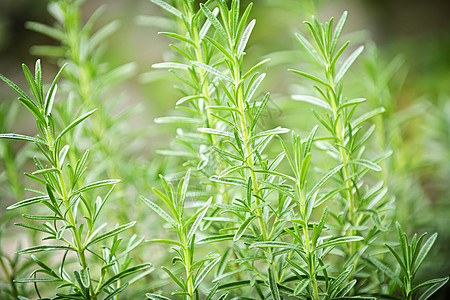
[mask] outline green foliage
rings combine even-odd
[[[58,132],[52,111],[53,103],[57,89],[57,82],[64,67],[57,74],[45,97],[40,60],[36,64],[34,78],[26,65],[23,65],[24,74],[33,93],[34,100],[15,84],[0,74],[0,78],[19,94],[19,99],[35,117],[40,136],[34,137],[18,134],[8,133],[0,134],[0,138],[34,142],[49,165],[43,162],[38,156],[33,156],[37,170],[27,176],[43,186],[43,190],[34,192],[38,195],[10,205],[7,209],[13,209],[39,205],[46,208],[45,214],[22,214],[25,219],[37,222],[42,221],[41,225],[31,225],[23,222],[16,225],[43,233],[43,241],[56,241],[56,244],[42,244],[19,250],[17,254],[63,252],[62,260],[57,268],[52,267],[34,255],[30,256],[40,268],[34,270],[27,279],[15,279],[16,283],[34,283],[37,295],[41,298],[39,290],[40,284],[51,282],[59,283],[57,295],[61,299],[97,299],[98,295],[104,294],[112,296],[120,293],[129,284],[120,282],[123,277],[134,274],[148,268],[150,264],[143,264],[137,267],[129,267],[128,253],[142,242],[132,239],[121,254],[118,247],[122,240],[118,235],[136,223],[132,222],[101,233],[104,225],[97,225],[98,218],[106,201],[116,185],[121,180],[109,179],[81,185],[86,169],[88,151],[74,165],[64,162],[71,145],[64,145],[63,138],[68,132],[88,118],[95,110],[82,114]],[[110,186],[109,192],[102,198],[98,196],[94,202],[91,194],[88,196],[86,192],[106,186]],[[86,256],[89,252],[96,257],[96,264],[89,264]],[[77,267],[71,266],[69,259],[74,253],[77,258]],[[86,214],[80,216],[80,210]],[[103,245],[101,250],[99,244]]]
[[[367,258],[374,266],[393,280],[400,289],[404,299],[418,299],[423,300],[428,299],[439,289],[448,282],[449,277],[433,279],[417,284],[412,283],[415,277],[426,256],[427,256],[437,237],[437,233],[434,234],[424,242],[424,240],[426,233],[417,238],[417,234],[414,235],[410,243],[409,243],[406,235],[403,231],[399,223],[397,221],[396,227],[401,250],[401,254],[395,251],[394,248],[387,244],[385,245],[394,257],[401,270],[401,274],[399,274],[375,258],[370,256]],[[422,288],[427,288],[419,297],[418,293]]]
[[[150,299],[311,299],[428,299],[448,282],[448,277],[426,280],[419,271],[438,236],[414,235],[410,243],[400,223],[411,229],[407,206],[413,204],[409,192],[398,187],[403,181],[420,190],[420,179],[409,174],[413,167],[401,160],[415,161],[402,130],[420,115],[421,105],[400,113],[394,101],[403,83],[402,60],[397,57],[386,65],[380,64],[375,48],[353,47],[349,41],[342,41],[347,12],[335,23],[334,18],[322,24],[314,17],[304,25],[307,32],[291,34],[300,44],[303,55],[282,53],[290,68],[281,78],[296,81],[299,92],[291,94],[288,102],[264,91],[272,82],[278,54],[261,55],[259,33],[268,26],[257,10],[261,7],[294,11],[295,0],[243,5],[243,1],[150,0],[166,17],[140,17],[139,22],[162,28],[160,35],[171,43],[163,62],[152,64],[157,78],[169,82],[162,71],[171,73],[178,95],[173,112],[155,119],[157,131],[145,124],[152,133],[144,135],[130,125],[129,113],[121,114],[124,105],[113,96],[117,83],[133,76],[137,63],[112,68],[103,60],[107,42],[118,30],[117,20],[102,26],[96,25],[104,8],[97,9],[85,23],[81,15],[81,1],[58,0],[49,2],[49,11],[56,21],[53,27],[29,21],[26,27],[54,39],[58,45],[32,47],[35,54],[54,58],[61,67],[50,86],[44,86],[40,60],[36,62],[34,76],[25,64],[22,68],[29,86],[24,90],[2,75],[1,79],[19,95],[19,102],[32,114],[37,126],[37,134],[3,133],[13,131],[14,107],[0,106],[0,158],[6,170],[0,170],[0,183],[11,201],[8,209],[21,212],[24,220],[16,223],[30,241],[13,255],[0,250],[0,299],[127,299],[143,297]],[[176,137],[162,139],[163,149],[152,153],[151,147],[137,148],[128,146],[166,129],[176,127]],[[270,110],[274,104],[294,111],[292,120],[272,118]],[[28,181],[22,181],[18,175],[28,158],[33,158],[36,171],[24,173]],[[10,236],[9,223],[16,222],[17,215],[5,215],[1,239]],[[396,222],[399,245],[391,244],[390,225]],[[359,75],[362,55],[367,78]],[[436,125],[445,134],[445,116]],[[15,146],[23,142],[31,145],[16,152]],[[313,108],[312,114],[302,111],[304,107]],[[302,4],[311,11],[315,6]],[[300,62],[301,69],[291,69]]]

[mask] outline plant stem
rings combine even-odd
[[[315,261],[314,256],[315,254],[313,249],[311,249],[311,245],[309,236],[308,225],[309,221],[307,218],[307,209],[304,192],[300,186],[300,180],[298,177],[296,185],[297,195],[300,199],[300,208],[304,223],[302,227],[304,235],[304,240],[306,256],[308,259],[309,275],[311,282],[313,290],[314,299],[319,300],[318,286],[317,284],[315,266]]]
[[[74,216],[72,211],[72,207],[70,201],[70,196],[67,190],[65,181],[63,176],[62,169],[59,162],[59,158],[57,152],[55,148],[54,139],[51,133],[52,132],[49,126],[45,130],[48,144],[50,157],[52,157],[55,163],[55,165],[58,181],[61,189],[62,195],[61,195],[64,205],[67,210],[67,219],[65,219],[69,224],[72,235],[75,241],[76,249],[82,269],[87,270],[88,266],[84,252],[85,248],[80,238],[81,234],[77,229],[77,223]],[[92,300],[96,300],[97,296],[95,292],[90,278],[90,289],[89,289]]]
[[[235,71],[233,75],[234,85],[237,89],[237,99],[240,121],[240,129],[243,135],[243,141],[245,150],[246,162],[249,168],[250,175],[252,180],[252,188],[255,195],[255,203],[257,207],[261,204],[261,197],[255,171],[254,172],[255,167],[253,155],[253,151],[251,143],[252,138],[251,133],[248,129],[249,129],[249,122],[245,111],[244,94],[243,89],[245,85],[238,85],[242,80],[241,75],[242,73],[241,66],[237,58],[235,58],[233,68]],[[258,218],[263,241],[267,241],[268,237],[263,217],[263,212],[261,207],[258,207],[257,211]]]
[[[350,156],[344,148],[345,144],[345,134],[344,136],[345,129],[342,123],[341,116],[338,115],[338,100],[336,97],[336,89],[334,81],[332,72],[330,71],[326,72],[328,83],[333,89],[327,93],[330,98],[331,105],[333,112],[333,117],[336,123],[335,127],[337,143],[343,147],[338,147],[339,151],[340,159],[343,165],[343,179],[345,186],[346,196],[348,203],[349,222],[351,227],[356,226],[355,221],[355,206],[354,199],[352,191],[353,187],[351,180],[351,175],[349,167]],[[355,243],[349,243],[349,252],[354,254],[355,248]],[[346,235],[353,236],[355,233],[353,229],[347,230],[346,228]]]
[[[194,284],[191,267],[192,257],[193,253],[190,252],[190,248],[187,242],[187,236],[186,231],[187,230],[183,229],[181,235],[179,231],[179,238],[182,245],[182,248],[184,256],[184,260],[186,275],[187,287],[188,299],[194,300]],[[179,228],[183,228],[184,227],[182,223],[178,223]]]

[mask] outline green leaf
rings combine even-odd
[[[95,238],[89,241],[89,239],[87,242],[85,248],[89,247],[103,240],[117,235],[121,232],[135,225],[136,221],[134,221],[127,224],[119,226]]]
[[[276,190],[285,195],[289,197],[293,198],[295,197],[292,191],[292,188],[289,186],[284,185],[276,184],[266,181],[263,182],[263,184],[269,188],[272,189]]]
[[[270,58],[266,58],[268,59],[265,59],[256,64],[252,67],[243,75],[242,79],[245,79],[250,75],[256,72],[257,68],[258,69],[265,64],[270,61]]]
[[[268,278],[269,286],[273,300],[281,300],[280,294],[275,278],[273,270],[273,267],[269,267],[268,270]]]
[[[332,109],[330,105],[326,102],[318,98],[312,96],[304,95],[292,95],[291,97],[293,100],[305,102],[313,104],[324,108],[330,111],[332,111]]]
[[[206,39],[215,47],[231,62],[233,61],[233,57],[231,53],[219,42],[214,39],[207,36],[206,35]]]
[[[209,30],[211,26],[211,22],[207,19],[199,32],[199,40],[201,41],[205,37]],[[217,16],[219,12],[219,9],[217,7],[212,11],[213,15]]]
[[[66,38],[65,33],[61,30],[57,28],[53,27],[40,23],[29,21],[25,23],[25,28],[48,36],[58,41],[62,41]]]
[[[28,102],[29,102],[33,103],[35,107],[37,107],[33,102],[29,96],[21,89],[18,86],[8,79],[1,74],[0,75],[0,79],[1,79],[14,90],[18,94],[24,99]]]
[[[342,79],[345,74],[349,68],[358,57],[360,55],[364,48],[364,46],[360,46],[351,54],[343,64],[339,71],[337,73],[334,80],[337,85]]]
[[[257,124],[257,123],[265,108],[266,107],[270,97],[270,95],[268,92],[264,97],[259,106],[256,112],[253,117],[252,124],[252,130],[254,129]]]
[[[228,40],[226,31],[225,30],[216,17],[213,12],[210,11],[207,6],[202,3],[201,2],[200,7],[201,9],[204,13],[207,18],[215,28],[220,36],[221,36],[226,43],[229,44],[229,40]]]
[[[148,264],[143,264],[133,267],[124,270],[118,273],[111,277],[100,286],[99,291],[100,291],[106,288],[112,284],[125,277],[137,273],[146,269],[152,266],[153,265],[146,263]]]
[[[325,64],[323,59],[317,52],[305,37],[298,33],[296,33],[296,36],[297,38],[300,42],[311,55],[321,66],[324,66]]]
[[[159,295],[150,293],[147,293],[145,294],[148,299],[155,300],[171,300],[171,299],[164,296]]]
[[[198,128],[197,130],[200,132],[221,136],[233,138],[234,136],[233,134],[229,132],[216,129],[208,128]]]
[[[394,280],[401,289],[402,290],[404,290],[404,287],[402,282],[401,281],[395,274],[391,269],[381,262],[375,258],[371,256],[368,256],[367,259],[378,269],[384,273],[393,280]]]
[[[208,65],[200,62],[195,61],[191,61],[192,64],[201,68],[210,73],[218,78],[222,79],[231,83],[233,83],[233,79],[227,75]]]
[[[237,57],[240,58],[244,52],[246,46],[252,31],[255,25],[256,21],[257,20],[252,20],[247,26],[242,35],[240,40],[238,44],[237,51]]]
[[[293,296],[297,296],[301,294],[304,289],[309,285],[309,280],[305,279],[303,280],[301,280],[299,284],[296,287],[294,291]]]
[[[361,103],[366,102],[366,99],[364,98],[356,98],[347,101],[339,106],[338,111],[338,112],[342,110],[344,108],[349,106],[361,104]]]
[[[72,250],[70,251],[74,251],[76,250],[71,247],[67,246],[51,245],[39,245],[41,246],[36,246],[20,250],[15,253],[20,254],[24,254],[40,252],[55,251],[64,250],[62,251]]]
[[[161,266],[161,269],[167,273],[172,279],[176,284],[184,290],[186,288],[184,284],[173,274],[170,270],[163,266]]]
[[[88,269],[81,269],[80,272],[80,280],[84,288],[89,288],[90,286],[90,277]]]
[[[444,285],[448,280],[450,278],[446,277],[444,278],[437,278],[425,281],[425,282],[419,284],[412,289],[411,292],[412,293],[426,286],[433,285],[437,283],[441,283],[445,281]]]
[[[88,41],[88,46],[91,50],[96,48],[103,43],[104,43],[107,38],[112,35],[119,29],[120,25],[118,20],[113,20],[100,28],[93,34],[92,35]]]
[[[237,241],[241,238],[245,231],[251,224],[256,217],[257,216],[253,216],[255,215],[248,217],[239,227],[235,234],[233,238],[233,241]]]
[[[5,134],[0,134],[0,138],[11,139],[19,140],[36,143],[38,144],[47,145],[45,141],[40,138],[37,138],[23,135],[11,133],[7,133]]]
[[[385,109],[382,107],[378,107],[380,108],[377,108],[364,114],[358,118],[351,122],[351,127],[354,128],[358,127],[360,125],[366,121],[372,118],[385,112]]]
[[[7,210],[15,209],[21,207],[26,206],[40,202],[42,202],[50,199],[49,198],[48,196],[37,196],[39,197],[34,197],[23,200],[11,205],[7,207]]]
[[[57,87],[57,83],[63,71],[67,65],[67,63],[63,65],[55,77],[50,88],[49,89],[46,96],[44,104],[45,104],[45,115],[48,116],[51,112],[53,106],[53,102],[56,94]]]
[[[196,244],[212,243],[229,240],[232,240],[234,236],[234,234],[223,234],[221,235],[216,235],[209,237],[204,238],[196,241]]]
[[[205,97],[201,95],[190,95],[185,97],[184,97],[178,100],[176,103],[177,106],[180,105],[185,102],[194,100],[198,99],[202,99]]]
[[[235,37],[237,40],[237,37],[241,36],[242,31],[243,32],[245,24],[247,23],[248,15],[249,17],[253,4],[254,3],[249,3],[244,12],[241,16],[241,20],[240,20],[235,33],[236,34]],[[240,13],[239,9],[236,9],[236,19],[238,19],[239,11]],[[238,2],[237,0],[236,2]]]
[[[54,216],[40,215],[35,215],[23,214],[22,216],[27,219],[35,220],[52,221],[59,220],[63,220],[63,218],[58,216]]]
[[[69,131],[86,119],[98,109],[94,109],[84,114],[76,119],[72,122],[58,135],[56,139],[56,143],[58,143],[63,136]]]
[[[189,231],[187,238],[188,243],[190,242],[198,228],[206,213],[208,208],[212,201],[212,197],[210,197],[203,206],[200,210],[200,212],[194,222],[194,223]]]
[[[304,159],[303,159],[301,167],[299,182],[300,180],[300,188],[303,189],[304,187],[307,173],[311,159],[311,153],[308,153]]]
[[[52,232],[44,228],[42,228],[35,226],[27,224],[21,223],[14,223],[14,225],[26,228],[32,230],[43,232],[51,235],[53,234]]]
[[[359,241],[363,240],[365,238],[358,236],[347,236],[343,237],[340,237],[331,239],[316,247],[317,251],[319,249],[330,247],[333,247],[337,245],[342,244]]]
[[[194,288],[194,290],[196,290],[207,275],[212,269],[220,260],[220,256],[216,258],[209,262],[197,276],[195,279]]]
[[[346,21],[348,15],[348,11],[344,11],[335,29],[331,43],[330,50],[331,53],[329,54],[333,54],[337,46],[338,41],[340,37],[341,33]]]
[[[30,52],[32,54],[36,56],[44,56],[58,58],[58,59],[65,56],[67,51],[66,48],[59,46],[53,46],[39,45],[35,45],[31,47]]]
[[[180,63],[170,62],[164,62],[160,63],[156,63],[152,65],[152,68],[159,69],[180,69],[187,70],[189,67],[189,65],[184,64]]]
[[[319,127],[317,124],[311,131],[308,137],[305,147],[304,151],[304,155],[302,156],[306,157],[309,152],[310,154],[312,146],[314,139]],[[300,145],[299,146],[300,148]]]
[[[309,193],[307,197],[307,199],[311,197],[326,183],[329,179],[343,167],[343,165],[339,165],[326,174],[312,189]]]
[[[41,106],[43,102],[42,95],[40,94],[40,90],[28,67],[24,64],[22,64],[22,68],[27,81],[31,89],[34,96],[38,103],[41,107],[39,108],[42,108],[42,106]]]
[[[220,285],[218,289],[221,290],[228,290],[242,287],[251,286],[251,281],[249,280],[241,280],[239,281],[231,282]],[[264,283],[262,281],[258,280],[256,280],[256,282],[260,283]]]
[[[283,242],[275,241],[269,241],[265,242],[257,242],[253,243],[248,247],[251,248],[280,248],[285,249],[302,250],[299,246],[299,245]]]
[[[121,182],[121,180],[117,179],[106,179],[108,180],[103,180],[92,183],[85,186],[73,192],[72,195],[74,195],[85,192],[89,190],[90,190],[106,186],[116,184]]]
[[[182,18],[183,14],[177,9],[173,6],[164,1],[160,0],[150,0],[150,1],[159,6],[165,10],[178,18]]]
[[[182,247],[182,244],[177,241],[168,239],[150,239],[152,240],[147,240],[147,242],[154,243],[163,243],[176,245]]]
[[[248,89],[246,92],[245,101],[249,103],[254,95],[256,91],[262,82],[266,75],[267,74],[263,73],[259,75]]]
[[[186,37],[176,33],[166,32],[160,32],[159,34],[165,35],[179,40],[192,45],[192,46],[196,47],[196,45],[193,41]]]
[[[205,108],[213,110],[226,111],[232,111],[240,114],[240,112],[237,108],[228,106],[206,106]]]
[[[59,278],[57,274],[46,264],[37,258],[36,256],[32,255],[31,256],[32,260],[39,265],[42,269],[46,271],[45,273],[52,276],[56,278]]]
[[[171,217],[162,209],[156,204],[150,200],[142,196],[139,197],[154,211],[162,218],[167,222],[172,225],[173,228],[177,228],[177,224],[175,220]]]
[[[13,281],[16,283],[28,283],[51,282],[58,282],[62,280],[58,278],[50,277],[52,278],[27,278],[17,279]]]
[[[450,277],[445,277],[447,278],[434,279],[437,280],[442,280],[440,281],[435,283],[430,287],[420,296],[418,300],[426,300],[430,297],[438,290],[448,282],[449,278]]]
[[[286,133],[290,132],[290,129],[286,128],[278,127],[273,129],[261,132],[253,136],[252,139],[256,139],[261,137],[268,136],[277,135]]]
[[[18,100],[30,110],[37,120],[39,120],[42,124],[46,124],[47,123],[43,115],[38,107],[30,100],[24,99],[26,98],[19,97]]]
[[[437,237],[437,233],[434,233],[423,245],[421,248],[416,260],[414,263],[413,275],[414,273],[415,275],[422,264],[425,258],[428,254],[432,247]]]
[[[108,291],[108,296],[103,300],[109,300],[113,299],[116,295],[120,294],[124,289],[128,287],[129,283],[128,282],[124,284],[120,286],[120,287],[109,292]]]
[[[56,168],[47,168],[49,169],[44,169],[38,170],[33,172],[32,175],[40,175],[50,173],[56,172],[59,170]]]
[[[329,84],[315,76],[301,71],[290,69],[288,70],[294,73],[302,76],[312,80],[331,89],[331,86]]]
[[[370,161],[365,159],[354,159],[356,160],[351,160],[350,163],[360,165],[364,167],[378,172],[382,171],[382,168],[373,162]]]
[[[221,177],[215,176],[214,175],[209,178],[211,181],[223,184],[225,184],[239,186],[245,187],[247,186],[246,181],[240,178],[225,177]]]

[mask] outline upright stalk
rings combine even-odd
[[[329,84],[333,90],[328,92],[333,113],[333,118],[335,121],[336,126],[335,127],[336,135],[335,137],[339,146],[339,151],[340,159],[343,165],[343,181],[345,185],[345,192],[348,203],[348,207],[349,217],[350,226],[356,226],[355,221],[355,209],[354,198],[352,190],[353,189],[353,185],[351,181],[351,174],[349,168],[350,155],[345,149],[345,128],[343,127],[342,114],[338,114],[338,108],[339,103],[336,97],[336,87],[333,79],[334,75],[330,70],[330,68],[327,68],[326,77]],[[353,236],[355,233],[353,229],[350,229],[347,233],[348,236]],[[353,253],[355,244],[350,242],[350,253]]]
[[[238,84],[244,80],[241,77],[242,71],[242,67],[240,63],[236,53],[232,53],[234,54],[233,68],[235,71],[233,75],[234,85],[237,89],[236,91],[237,95],[237,99],[239,114],[239,121],[240,129],[242,133],[243,142],[245,151],[246,162],[249,168],[250,176],[252,180],[252,189],[255,195],[255,203],[258,208],[257,211],[258,219],[263,241],[267,241],[268,237],[264,221],[262,208],[260,207],[261,203],[261,195],[259,189],[257,178],[255,171],[255,167],[253,155],[254,151],[253,150],[251,141],[252,139],[252,133],[249,129],[249,122],[245,108],[244,97],[244,84]]]
[[[319,295],[316,274],[314,258],[314,252],[311,248],[311,242],[309,236],[308,225],[309,221],[305,217],[302,227],[304,236],[304,240],[306,256],[309,261],[308,263],[309,271],[310,278],[313,290],[314,300],[319,300]],[[305,199],[304,191],[301,189],[299,180],[298,179],[296,184],[297,188],[299,197],[300,195],[301,212],[304,217],[308,216],[307,215],[307,209]]]
[[[62,193],[60,196],[67,211],[68,222],[70,226],[71,233],[74,240],[76,249],[80,262],[82,269],[87,270],[88,266],[85,254],[85,247],[83,243],[80,238],[81,233],[77,229],[77,223],[73,214],[72,207],[70,203],[69,193],[67,192],[66,183],[63,174],[62,169],[60,165],[58,156],[55,150],[55,145],[53,136],[52,136],[50,127],[48,126],[45,130],[47,141],[48,146],[49,144],[49,154],[54,158],[56,171],[58,182],[60,186]],[[90,276],[89,278],[89,290],[92,300],[96,300],[97,296],[94,289]]]

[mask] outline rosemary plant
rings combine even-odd
[[[30,256],[39,267],[30,274],[30,278],[18,279],[14,282],[25,283],[34,283],[38,297],[42,298],[40,290],[41,285],[51,282],[59,283],[56,294],[59,299],[97,299],[99,295],[105,295],[108,300],[122,292],[130,282],[123,282],[123,278],[149,268],[149,264],[131,267],[128,253],[140,244],[141,240],[134,238],[130,239],[125,249],[121,253],[119,246],[122,240],[118,235],[136,223],[132,222],[101,232],[106,225],[98,225],[99,217],[105,204],[116,185],[121,180],[109,179],[83,184],[89,150],[73,166],[65,161],[71,145],[64,144],[65,135],[95,112],[95,109],[82,114],[58,132],[52,111],[57,89],[57,82],[64,67],[59,71],[44,97],[41,66],[39,59],[36,63],[34,79],[27,66],[23,65],[24,73],[34,97],[35,101],[16,85],[1,74],[0,78],[19,94],[19,100],[35,117],[40,136],[34,137],[12,133],[0,134],[0,138],[24,141],[34,143],[40,151],[41,156],[35,156],[34,160],[37,170],[26,176],[43,186],[43,190],[31,190],[36,196],[20,201],[8,207],[9,210],[33,205],[45,208],[45,214],[23,214],[24,218],[41,224],[18,223],[17,225],[41,233],[44,241],[50,240],[56,243],[45,243],[20,250],[18,254],[62,252],[61,260],[57,267],[53,267],[36,256]],[[109,186],[109,190],[104,197],[98,196],[94,201],[86,192]],[[92,254],[94,259],[90,261],[87,254]],[[77,188],[77,183],[81,183],[81,187]],[[43,162],[42,157],[47,161]]]
[[[117,20],[95,30],[103,8],[95,11],[85,24],[82,20],[80,0],[49,0],[49,11],[56,21],[53,27],[29,21],[26,27],[55,39],[58,46],[33,46],[34,53],[56,59],[61,68],[51,85],[44,87],[40,61],[36,62],[34,77],[24,64],[23,68],[32,96],[0,74],[1,79],[19,94],[19,100],[33,115],[37,125],[38,136],[9,133],[15,108],[0,107],[1,182],[9,182],[4,194],[19,200],[7,208],[20,210],[24,220],[16,224],[31,232],[30,244],[13,255],[0,249],[0,299],[128,299],[142,297],[153,299],[283,299],[325,300],[338,299],[431,299],[449,278],[422,279],[424,261],[438,236],[414,235],[410,241],[399,224],[408,225],[405,211],[395,197],[407,205],[413,202],[394,188],[403,175],[424,194],[417,177],[412,177],[400,159],[407,150],[398,124],[413,114],[399,114],[394,102],[395,95],[389,84],[401,62],[397,58],[381,71],[374,51],[366,63],[370,79],[356,78],[361,89],[352,89],[350,78],[354,63],[363,52],[362,45],[347,54],[350,44],[340,42],[347,15],[346,11],[338,22],[305,22],[310,35],[297,34],[298,40],[320,70],[290,70],[301,77],[302,92],[291,98],[314,105],[314,118],[302,118],[307,112],[295,111],[297,125],[281,126],[285,120],[267,118],[270,102],[283,107],[283,100],[266,93],[266,72],[273,71],[268,59],[259,57],[253,34],[264,25],[252,18],[253,4],[237,0],[149,0],[168,14],[162,35],[171,40],[171,52],[152,68],[168,70],[177,80],[176,89],[181,95],[175,105],[176,113],[155,119],[156,124],[174,124],[178,127],[169,149],[158,152],[172,158],[165,169],[157,158],[143,164],[135,158],[145,152],[127,146],[133,141],[148,142],[125,121],[128,114],[117,114],[123,107],[119,101],[109,101],[117,83],[135,74],[136,63],[111,68],[105,60],[106,41],[118,28]],[[290,16],[301,4],[309,14],[316,3],[285,0],[269,3],[258,1],[255,6],[292,10]],[[28,157],[32,157],[37,170],[25,176],[32,181],[22,182],[17,173]],[[18,216],[10,214],[2,224],[1,235],[10,235],[8,224]],[[11,140],[27,142],[28,148],[17,153]],[[275,54],[276,63],[290,61],[294,55]],[[399,244],[391,243],[391,227],[395,222]],[[146,261],[149,254],[162,273],[155,272]],[[59,77],[68,79],[59,86],[64,94],[56,94]],[[367,98],[353,98],[354,92],[366,94]],[[162,189],[155,186],[158,173]],[[157,251],[157,244],[171,250]],[[151,210],[138,209],[145,203]],[[284,127],[303,128],[299,132]]]
[[[207,255],[199,259],[194,259],[195,251],[195,238],[197,231],[203,220],[211,203],[212,198],[205,202],[203,206],[195,211],[192,216],[187,215],[185,211],[189,181],[190,177],[190,172],[189,170],[183,179],[179,182],[177,191],[175,191],[173,186],[169,183],[161,176],[164,186],[165,194],[156,189],[154,191],[169,210],[172,216],[168,215],[165,211],[152,201],[142,196],[141,199],[166,221],[176,232],[178,237],[178,241],[169,239],[156,239],[150,241],[175,245],[172,249],[178,255],[172,259],[173,263],[179,262],[183,265],[185,272],[185,276],[178,279],[174,272],[165,267],[162,267],[180,289],[171,293],[174,295],[181,295],[188,299],[199,299],[199,288],[207,275],[220,260],[221,256],[217,254]],[[210,300],[217,290],[217,284],[206,297]],[[151,299],[162,299],[159,295],[148,293],[147,297]]]
[[[258,285],[256,289],[262,296],[267,288],[274,299],[280,299],[280,291],[288,294],[299,295],[303,292],[318,299],[319,291],[317,280],[318,272],[323,271],[327,277],[325,268],[319,264],[327,254],[337,245],[356,241],[362,238],[354,236],[338,237],[323,242],[321,236],[327,215],[326,209],[318,225],[311,225],[310,218],[312,208],[321,204],[338,192],[334,191],[316,199],[317,193],[328,180],[343,167],[339,166],[329,172],[307,193],[305,181],[311,156],[311,148],[317,127],[313,131],[305,145],[303,154],[300,138],[294,135],[295,161],[289,156],[286,144],[282,142],[284,151],[272,159],[267,159],[263,151],[274,137],[290,131],[280,127],[263,131],[258,131],[257,123],[270,99],[268,93],[257,101],[257,91],[266,75],[256,72],[267,60],[261,62],[245,71],[244,66],[245,49],[256,21],[246,22],[252,5],[249,5],[240,16],[240,1],[232,1],[229,9],[224,1],[216,1],[218,15],[206,5],[200,4],[201,10],[216,31],[213,36],[205,35],[205,40],[213,46],[220,53],[208,64],[202,61],[190,61],[194,66],[203,70],[209,77],[211,82],[218,86],[223,97],[217,97],[218,104],[212,108],[218,112],[205,111],[219,128],[205,127],[197,131],[221,138],[223,142],[212,147],[226,166],[220,173],[209,177],[212,182],[228,185],[234,192],[228,192],[236,197],[231,204],[215,203],[221,214],[226,213],[232,218],[225,218],[232,226],[213,233],[209,236],[199,240],[198,244],[233,241],[233,250],[240,272],[247,270],[251,279],[225,283],[218,288],[222,290]],[[327,282],[327,296],[344,295],[351,289],[340,285],[351,274],[348,268],[335,283]],[[275,171],[286,155],[296,177],[291,176]],[[158,1],[159,5],[174,14],[178,10],[168,4]],[[290,281],[302,281],[294,288],[289,287]],[[234,273],[232,271],[219,277],[223,280]],[[289,220],[294,225],[293,229],[285,228]],[[298,269],[291,272],[286,261]],[[295,205],[298,209],[298,215],[291,211]],[[313,229],[313,237],[309,238],[310,225]],[[189,35],[176,37],[180,39],[188,39]],[[291,241],[285,241],[286,234],[291,237]],[[284,184],[286,180],[292,181],[292,185]],[[216,221],[220,219],[212,217],[208,220]],[[257,262],[265,262],[261,268]],[[178,66],[170,63],[163,66]],[[299,273],[305,271],[306,277]],[[303,268],[306,263],[308,271]]]
[[[331,134],[322,143],[321,147],[333,158],[337,159],[342,168],[339,173],[339,183],[342,189],[337,199],[342,207],[343,214],[331,214],[337,223],[337,230],[350,236],[357,235],[364,236],[364,241],[349,244],[346,250],[346,265],[351,264],[358,267],[358,258],[367,250],[367,246],[372,243],[377,235],[386,230],[386,226],[391,222],[385,219],[384,214],[385,210],[389,208],[389,199],[384,197],[386,190],[382,181],[371,188],[365,183],[364,178],[369,171],[381,172],[381,168],[378,164],[389,156],[388,152],[372,160],[364,159],[365,145],[376,127],[372,125],[369,129],[365,129],[365,122],[385,111],[381,106],[354,118],[357,107],[367,100],[363,98],[349,99],[344,96],[343,79],[347,71],[363,50],[362,45],[352,52],[339,66],[341,56],[350,43],[348,42],[338,48],[339,38],[347,17],[346,11],[333,30],[333,19],[322,25],[314,18],[312,23],[306,22],[317,47],[312,46],[308,39],[297,33],[297,37],[300,42],[321,67],[324,73],[324,79],[302,71],[292,70],[293,72],[313,81],[316,92],[320,98],[308,95],[293,95],[294,99],[315,104],[325,109],[325,113],[314,113],[320,123]]]
[[[128,117],[133,114],[132,109],[123,107],[120,97],[111,95],[114,91],[116,85],[133,76],[136,72],[136,63],[129,63],[113,68],[104,61],[107,39],[119,29],[119,21],[115,20],[94,30],[106,7],[102,6],[95,10],[86,22],[82,22],[82,5],[84,1],[59,0],[49,2],[48,11],[56,21],[53,26],[32,22],[27,22],[26,27],[56,40],[59,46],[36,45],[31,48],[33,54],[57,59],[59,65],[68,64],[64,70],[64,76],[68,79],[62,89],[68,93],[68,103],[62,107],[56,106],[65,120],[76,112],[80,104],[88,109],[97,107],[97,113],[91,118],[91,126],[85,127],[82,136],[87,137],[95,152],[94,160],[98,163],[91,173],[96,172],[98,177],[104,174],[109,177],[127,179],[125,184],[117,187],[114,197],[118,199],[122,209],[114,211],[122,222],[126,222],[128,216],[126,199],[132,183],[139,185],[144,182],[135,177],[137,167],[146,165],[135,161],[134,153],[127,153],[128,146],[134,139],[134,135],[129,132],[126,127]],[[68,156],[73,165],[75,155],[82,155],[84,150],[75,146],[79,143],[74,143],[73,155]],[[130,164],[117,164],[118,155],[122,155],[121,161],[126,159],[130,160]],[[77,138],[72,136],[73,141]]]
[[[393,249],[392,245],[384,244],[395,258],[396,262],[402,271],[399,274],[374,257],[369,256],[368,259],[374,266],[388,276],[401,291],[402,299],[412,300],[413,299],[425,300],[430,298],[433,294],[448,282],[449,277],[432,279],[418,284],[414,281],[414,279],[418,271],[433,245],[437,237],[437,233],[434,234],[424,242],[424,240],[426,233],[417,238],[417,234],[414,235],[410,243],[409,243],[406,235],[397,221],[396,226],[401,252],[400,254]],[[419,297],[418,296],[419,291],[424,288],[427,288]]]

